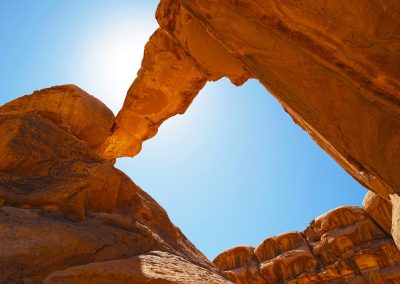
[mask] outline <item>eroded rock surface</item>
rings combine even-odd
[[[158,284],[171,284],[175,283],[179,284],[196,283],[223,284],[227,284],[231,282],[216,274],[208,270],[195,265],[180,257],[164,252],[159,252],[155,251],[149,253],[121,260],[117,260],[105,262],[99,262],[81,266],[72,267],[65,270],[53,273],[45,279],[44,284],[84,284],[88,283],[107,284],[111,283],[132,284],[130,283],[143,284],[151,283]]]
[[[57,114],[42,113],[30,108],[45,100],[48,105],[55,105],[61,96],[63,102],[70,102],[76,99],[75,91],[61,94],[64,87],[50,89],[57,91],[57,95],[47,91],[47,99],[35,95],[29,96],[27,105],[23,104],[26,97],[0,107],[0,189],[0,283],[40,283],[50,273],[76,266],[128,258],[154,250],[168,253],[168,258],[160,260],[167,272],[176,267],[183,271],[188,268],[197,278],[204,274],[219,283],[223,280],[212,263],[207,260],[170,221],[165,211],[157,202],[138,187],[124,174],[113,166],[112,162],[104,159],[95,152],[90,143],[75,136],[76,128],[64,129],[66,125],[73,125],[77,121],[95,121],[99,124],[105,122],[99,129],[106,129],[110,120],[97,120],[99,113],[109,113],[105,106],[94,103],[95,111],[91,112],[89,104],[87,111],[63,115],[60,110],[62,123],[53,117]],[[89,101],[94,99],[82,91],[78,97],[80,101]],[[169,260],[175,260],[174,264],[167,269]]]
[[[369,193],[364,202],[364,208],[344,207],[333,210],[317,218],[302,232],[291,232],[266,239],[256,248],[240,246],[223,253],[213,261],[231,280],[241,283],[400,283],[400,255],[395,243],[400,247],[400,19],[399,1],[332,1],[176,0],[162,0],[156,14],[160,27],[153,35],[146,46],[141,68],[127,95],[124,105],[117,118],[99,101],[73,85],[60,86],[35,92],[0,107],[0,279],[0,283],[40,283],[46,278],[45,283],[107,283],[115,280],[128,283],[226,283],[214,265],[201,254],[170,221],[166,213],[158,204],[111,164],[116,157],[137,155],[143,142],[155,135],[160,124],[171,116],[183,113],[206,83],[225,76],[238,86],[250,78],[258,79],[278,100],[293,119],[298,124],[351,175],[374,193]]]
[[[126,100],[113,125],[112,134],[104,143],[101,149],[101,154],[109,159],[124,156],[133,156],[139,152],[143,141],[155,135],[160,124],[171,116],[183,113],[206,82],[226,76],[235,84],[240,85],[249,78],[256,78],[274,95],[294,121],[301,127],[352,176],[367,188],[389,201],[391,195],[400,193],[400,90],[400,6],[398,1],[314,1],[305,3],[291,0],[256,1],[252,0],[229,1],[207,0],[161,0],[156,15],[160,27],[146,45],[143,63],[137,77],[128,92]]]
[[[100,101],[96,98],[90,95],[75,85],[62,85],[36,91],[30,95],[26,95],[1,106],[1,112],[17,111],[17,112],[36,115],[48,119],[63,130],[69,132],[77,138],[83,141],[94,151],[100,154],[100,147],[109,135],[114,119],[113,113]]]
[[[350,174],[362,184],[389,201],[389,194],[400,193],[400,124],[400,56],[400,6],[398,1],[314,1],[305,3],[297,1],[275,1],[162,0],[156,14],[160,28],[152,37],[146,47],[142,66],[128,93],[126,101],[116,120],[112,135],[103,146],[104,156],[111,158],[136,155],[143,141],[153,136],[162,122],[173,115],[183,112],[208,80],[216,80],[224,75],[236,84],[241,84],[248,78],[256,78],[277,98],[284,108],[301,127]]]
[[[257,248],[245,247],[239,247],[231,249],[217,256],[214,262],[220,269],[224,271],[238,283],[389,283],[400,283],[400,253],[391,237],[365,213],[362,208],[350,206],[335,209],[317,218],[302,232],[290,232],[264,240]]]
[[[392,211],[392,230],[391,232],[394,239],[398,247],[400,248],[400,196],[396,194],[392,194],[394,195],[391,195],[391,200],[393,208]]]
[[[363,201],[363,208],[366,213],[388,234],[391,235],[392,219],[392,202],[385,199],[371,191],[368,191]]]
[[[259,268],[259,263],[257,258],[254,252],[254,247],[242,246],[238,246],[224,252],[215,258],[214,263],[218,268],[226,273],[230,278],[235,280],[236,283],[259,283],[262,279]]]

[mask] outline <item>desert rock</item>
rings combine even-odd
[[[391,235],[392,217],[392,202],[385,199],[369,190],[364,199],[363,204],[363,208],[366,213],[388,234]]]
[[[18,107],[9,111],[8,107],[0,109],[0,183],[0,226],[2,234],[0,245],[0,283],[39,283],[52,272],[74,266],[103,261],[108,261],[135,256],[152,250],[163,251],[192,263],[193,268],[199,266],[199,271],[207,271],[218,279],[217,269],[186,238],[170,221],[166,212],[156,201],[138,187],[124,174],[90,148],[87,142],[73,135],[73,131],[64,130],[48,118],[30,111],[17,111]],[[57,96],[48,95],[47,102],[50,106],[53,98],[58,100]],[[71,94],[67,93],[63,96],[67,102]],[[89,111],[80,115],[92,116]],[[81,121],[90,120],[80,116]]]
[[[243,259],[243,251],[235,248],[222,253],[213,262],[239,283],[247,284],[254,283],[398,283],[400,279],[400,253],[391,237],[366,214],[362,208],[350,206],[335,209],[316,218],[311,223],[303,232],[291,232],[266,239],[254,250],[255,258],[250,258],[253,254],[250,247],[247,247],[246,254],[251,261],[233,261]],[[248,271],[251,266],[253,271],[259,271],[262,277],[257,279],[243,276],[243,271]],[[259,267],[253,267],[258,263]]]
[[[193,264],[180,257],[175,256],[165,252],[152,251],[148,253],[130,258],[105,262],[98,262],[86,265],[73,267],[60,271],[51,274],[45,279],[44,284],[75,284],[96,283],[100,284],[117,283],[131,283],[144,284],[148,283],[161,284],[171,284],[175,283],[179,284],[196,283],[223,284],[227,284],[231,282],[216,274],[208,270]]]
[[[124,105],[117,117],[102,103],[74,85],[66,85],[41,90],[0,106],[0,255],[0,283],[50,283],[107,283],[116,279],[122,283],[228,283],[232,281],[240,283],[400,283],[400,119],[400,6],[398,1],[276,1],[162,0],[155,15],[160,26],[147,43],[140,71],[128,91]],[[267,238],[258,247],[238,246],[222,253],[212,263],[188,241],[181,231],[172,224],[163,208],[112,164],[117,157],[136,156],[145,140],[154,136],[162,122],[174,115],[184,113],[198,93],[208,81],[214,81],[226,76],[238,86],[250,78],[256,79],[268,89],[297,124],[301,127],[354,178],[370,190],[364,201],[363,208],[347,206],[334,209],[314,219],[303,232],[290,232]]]
[[[84,91],[75,85],[62,85],[36,91],[30,95],[23,96],[0,107],[0,112],[4,112],[17,111],[23,113],[37,115],[51,121],[63,130],[69,132],[79,139],[83,141],[93,150],[100,154],[99,148],[110,134],[114,118],[113,112],[99,100]]]
[[[162,122],[172,116],[183,112],[207,81],[226,76],[238,85],[248,78],[256,78],[274,95],[293,119],[299,125],[352,176],[369,189],[389,200],[389,193],[399,193],[400,183],[400,149],[400,124],[398,118],[400,114],[400,80],[399,61],[400,23],[399,19],[400,7],[397,1],[375,2],[368,1],[338,2],[314,1],[310,3],[299,3],[295,1],[215,1],[162,0],[156,14],[160,27],[147,44],[143,63],[137,79],[133,82],[122,110],[118,114],[112,136],[108,138],[103,147],[104,156],[111,158],[136,155],[143,141],[153,136]],[[167,71],[170,75],[164,76]]]

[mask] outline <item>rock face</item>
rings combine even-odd
[[[240,246],[229,250],[217,256],[214,262],[217,266],[238,283],[400,283],[400,253],[391,237],[367,215],[362,208],[348,206],[335,209],[317,218],[302,232],[291,232],[266,239],[256,248]]]
[[[307,3],[289,0],[258,1],[248,0],[232,1],[204,0],[161,0],[156,16],[161,28],[151,37],[146,47],[142,66],[128,93],[126,101],[115,122],[112,135],[103,146],[103,155],[109,158],[134,155],[139,151],[143,141],[153,136],[162,122],[171,116],[183,112],[207,80],[216,80],[225,75],[236,84],[241,84],[248,78],[256,78],[277,98],[284,108],[302,128],[350,174],[369,189],[389,200],[389,194],[400,193],[400,130],[400,68],[400,6],[396,0],[383,1],[314,1]]]
[[[397,0],[379,1],[314,1],[306,3],[292,0],[255,1],[251,0],[228,1],[208,0],[161,0],[156,15],[160,27],[150,39],[146,46],[143,62],[137,78],[129,89],[126,100],[113,125],[112,134],[101,147],[101,154],[108,159],[124,156],[133,156],[139,152],[143,141],[155,135],[160,124],[171,116],[183,113],[207,81],[213,81],[225,76],[238,86],[249,78],[256,78],[274,95],[294,121],[300,126],[353,177],[370,190],[389,201],[391,195],[400,195],[400,77],[400,6]],[[391,230],[399,230],[397,226]]]
[[[160,27],[153,35],[146,46],[141,69],[129,90],[123,107],[116,118],[105,105],[76,86],[68,85],[41,90],[0,107],[0,283],[162,283],[267,283],[400,283],[400,234],[400,6],[398,1],[303,1],[285,0],[256,1],[252,0],[162,0],[156,14]],[[293,119],[298,124],[351,175],[371,191],[366,197],[362,208],[348,206],[335,209],[317,218],[302,232],[291,232],[266,239],[257,248],[240,246],[222,253],[212,263],[201,254],[171,222],[163,209],[112,164],[116,157],[137,155],[143,142],[156,134],[160,124],[171,116],[185,112],[194,98],[207,82],[217,80],[225,76],[238,86],[250,78],[258,79],[278,100]]]
[[[183,271],[187,270],[197,277],[209,277],[211,283],[222,283],[228,281],[216,273],[216,269],[186,238],[170,221],[164,209],[153,199],[132,182],[129,178],[113,166],[111,162],[100,157],[91,146],[95,145],[91,139],[83,140],[86,136],[79,130],[91,126],[83,123],[97,122],[92,127],[99,129],[107,129],[111,112],[92,97],[74,87],[62,86],[21,98],[0,108],[0,192],[0,283],[40,283],[45,277],[53,272],[75,266],[125,259],[152,251],[162,251],[156,256],[143,256],[148,267],[155,257],[161,270],[156,270],[149,274],[143,273],[143,279],[166,279],[158,283],[184,282],[182,274],[162,276],[163,271],[166,273],[174,269]],[[51,107],[47,110],[44,100],[48,106],[57,106],[60,101],[64,102],[65,107],[82,104],[87,108],[85,112],[69,113],[60,109],[53,113]],[[77,283],[82,280],[74,273],[76,281],[68,282],[70,278],[63,272],[48,280],[59,283]],[[134,267],[127,274],[139,275],[141,271]],[[95,110],[90,112],[90,104],[83,104],[91,101]],[[82,279],[86,279],[87,270],[82,270]],[[139,258],[130,262],[138,264]]]
[[[225,272],[230,278],[235,280],[236,283],[262,283],[263,279],[260,273],[259,268],[259,263],[255,255],[254,251],[254,247],[242,246],[238,246],[224,252],[215,258],[214,263],[220,270]]]
[[[2,112],[16,111],[27,114],[37,115],[49,120],[65,131],[69,132],[77,138],[83,141],[94,151],[100,155],[100,147],[109,135],[114,119],[113,113],[100,101],[87,93],[75,85],[63,85],[37,91],[30,95],[27,95],[6,104],[1,107]]]
[[[69,268],[63,271],[59,271],[51,274],[45,279],[44,284],[77,284],[96,283],[100,284],[117,283],[124,283],[128,284],[132,283],[143,284],[151,283],[158,284],[171,284],[176,283],[180,284],[195,283],[200,283],[223,284],[231,283],[222,277],[205,269],[195,265],[180,257],[164,252],[158,252],[156,251],[126,259],[104,262],[100,262]]]
[[[388,234],[391,235],[392,219],[392,202],[387,200],[369,190],[364,199],[363,204],[363,208],[366,213]]]
[[[393,207],[392,219],[392,228],[391,232],[394,239],[399,249],[400,247],[400,196],[396,194],[392,194],[394,195],[391,195],[391,199]]]

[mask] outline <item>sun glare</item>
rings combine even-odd
[[[83,44],[84,48],[83,53],[79,56],[84,59],[81,66],[87,85],[86,89],[102,101],[116,114],[121,108],[128,89],[140,67],[141,59],[142,61],[144,47],[149,38],[156,28],[154,23],[143,25],[143,19],[128,20],[115,19],[115,21],[105,21],[96,25],[88,34],[93,36],[86,39]]]

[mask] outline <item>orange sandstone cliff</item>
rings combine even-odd
[[[265,239],[257,248],[243,246],[239,246],[226,251],[217,256],[214,262],[219,268],[234,279],[236,283],[400,283],[400,253],[391,237],[362,208],[351,206],[345,206],[333,210],[313,220],[310,225],[302,232],[291,232]]]
[[[123,107],[116,118],[105,105],[76,86],[68,85],[38,91],[8,103],[0,107],[0,277],[0,283],[332,283],[400,283],[400,89],[400,4],[396,1],[333,1],[175,0],[162,0],[156,14],[160,27],[152,36],[146,46],[141,69],[129,90]],[[291,232],[268,238],[257,247],[238,246],[222,253],[211,263],[171,222],[163,208],[112,165],[117,157],[137,155],[143,142],[155,135],[160,124],[171,116],[184,113],[194,98],[207,82],[216,80],[227,77],[238,86],[250,78],[258,79],[277,99],[292,118],[299,125],[352,176],[370,190],[364,200],[363,207],[340,207],[316,218],[303,232]]]

